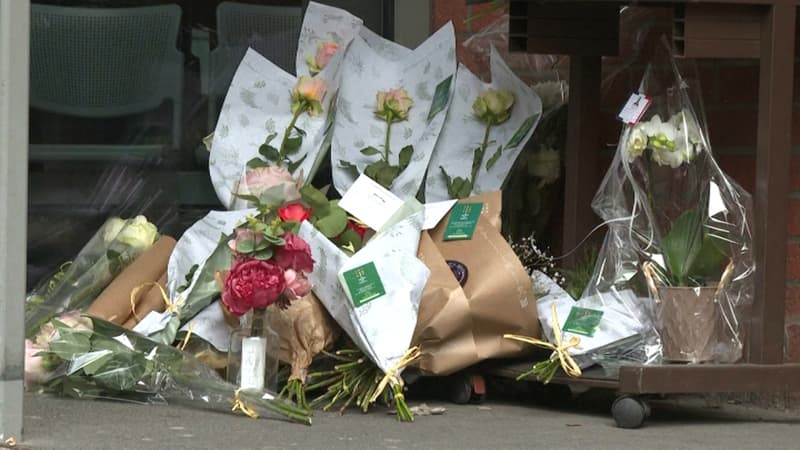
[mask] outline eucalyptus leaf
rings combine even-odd
[[[247,254],[251,253],[255,251],[255,241],[256,240],[252,239],[239,240],[241,241],[236,242],[236,251],[243,254]]]
[[[326,196],[319,190],[309,184],[309,185],[304,186],[300,189],[301,199],[311,207],[316,216],[324,216],[328,214],[329,208],[329,202]]]
[[[260,251],[258,251],[253,255],[256,259],[261,260],[268,260],[273,257],[274,252],[271,248],[267,248]]]
[[[345,230],[347,223],[347,214],[339,205],[331,207],[327,215],[318,219],[314,224],[317,229],[325,236],[329,238],[333,238],[339,235]]]
[[[361,249],[363,245],[363,241],[359,234],[356,231],[349,228],[346,228],[341,234],[338,240],[338,245],[352,245],[353,249],[357,252]]]

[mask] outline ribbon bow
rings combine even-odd
[[[419,346],[414,346],[407,351],[397,362],[396,364],[386,371],[384,376],[379,383],[377,388],[372,396],[369,400],[369,404],[375,402],[380,396],[389,382],[400,389],[396,391],[401,393],[396,395],[402,396],[402,387],[404,384],[402,379],[398,374],[410,364],[416,361],[421,356],[421,352]]]
[[[235,391],[235,397],[234,397],[231,410],[232,412],[241,411],[246,415],[251,418],[255,419],[259,417],[258,413],[251,407],[244,402],[241,398],[241,388]]]
[[[144,283],[143,283],[132,290],[130,297],[131,312],[135,319],[140,322],[142,319],[137,316],[136,309],[136,299],[142,289],[153,286],[158,287],[161,297],[164,302],[166,312],[177,315],[179,312],[178,308],[184,303],[184,299],[181,295],[174,301],[171,300],[162,286],[157,282],[149,281]]]
[[[504,334],[504,338],[523,342],[540,347],[550,349],[558,356],[562,368],[567,375],[571,377],[580,377],[582,373],[580,368],[568,351],[569,348],[578,348],[581,339],[577,336],[572,336],[568,342],[564,343],[556,309],[556,303],[551,303],[551,311],[553,319],[553,328],[555,344],[535,338],[525,336],[510,334]]]

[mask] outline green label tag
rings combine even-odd
[[[603,315],[602,311],[576,307],[573,307],[570,312],[568,317],[562,328],[563,331],[583,335],[589,337],[593,336],[600,322]]]
[[[512,137],[506,146],[506,148],[510,148],[518,146],[536,122],[540,115],[538,114],[534,114],[526,119],[521,125],[520,127]]]
[[[427,119],[429,123],[435,115],[444,110],[447,106],[449,99],[450,88],[453,76],[451,75],[437,85]]]
[[[459,203],[454,206],[444,232],[443,240],[467,240],[472,239],[473,234],[480,216],[483,205],[480,201],[475,203]]]
[[[383,285],[374,263],[371,262],[350,270],[343,273],[343,277],[353,302],[357,308],[375,299],[385,295],[385,289]]]

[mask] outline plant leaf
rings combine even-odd
[[[339,163],[341,168],[345,169],[354,179],[358,177],[360,173],[357,167],[353,164],[343,160],[340,160]]]
[[[302,129],[296,126],[294,126],[294,130],[301,136],[305,137],[306,136],[306,132]]]
[[[697,211],[689,210],[680,215],[672,224],[670,231],[663,240],[663,251],[666,267],[670,274],[680,286],[687,286],[690,270],[702,248],[704,235],[703,224]]]
[[[265,138],[264,144],[269,144],[277,137],[277,133],[273,133],[275,132],[271,133]]]
[[[294,173],[298,168],[298,167],[302,165],[306,158],[307,158],[308,154],[306,154],[296,161],[292,162],[289,163],[287,167],[290,173]]]
[[[300,189],[301,199],[312,208],[314,215],[320,217],[328,214],[330,207],[329,201],[323,193],[310,184],[309,184],[304,186]]]
[[[337,205],[331,205],[329,213],[325,216],[319,218],[314,225],[325,236],[329,238],[333,238],[339,235],[345,230],[347,223],[347,214],[342,208]]]
[[[269,167],[269,164],[260,158],[256,157],[249,160],[246,164],[247,168],[253,169],[258,168],[265,167]]]
[[[302,136],[296,136],[298,137],[288,138],[284,147],[285,155],[290,155],[296,153],[301,147],[303,139]]]
[[[366,156],[370,156],[377,155],[381,154],[381,153],[377,148],[370,146],[364,148],[360,150],[360,153]]]
[[[362,248],[363,243],[361,238],[357,232],[351,229],[347,228],[341,234],[338,240],[339,242],[339,246],[352,246],[354,253]]]
[[[495,152],[490,158],[487,162],[485,167],[487,171],[491,170],[492,168],[496,163],[499,159],[502,153],[503,148],[502,146],[498,146],[497,150]]]
[[[410,164],[414,149],[412,145],[409,145],[402,148],[399,154],[399,163],[400,171],[405,170],[408,166]]]
[[[259,147],[259,152],[263,157],[269,161],[275,162],[279,160],[280,156],[278,149],[268,144],[264,144]]]

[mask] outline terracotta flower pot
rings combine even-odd
[[[662,353],[664,361],[695,363],[713,360],[715,346],[721,341],[720,333],[722,328],[720,309],[716,295],[717,287],[669,287],[659,286],[658,290],[659,312],[659,332],[662,342]]]

